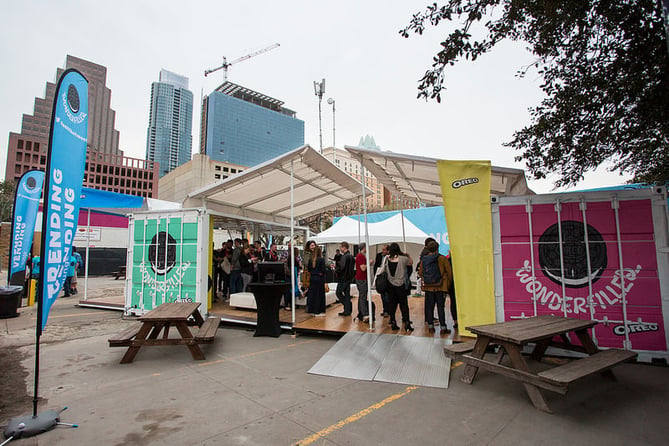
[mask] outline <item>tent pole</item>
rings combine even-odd
[[[291,223],[290,236],[291,241],[288,254],[290,263],[291,287],[290,293],[291,297],[291,317],[293,330],[293,334],[296,319],[295,304],[296,306],[295,297],[295,269],[294,248],[295,244],[294,235],[294,168],[293,161],[291,158],[290,179],[290,219]]]
[[[84,300],[87,300],[88,281],[89,269],[89,259],[90,237],[90,217],[91,211],[89,207],[87,214],[87,238],[85,270],[84,285]]]
[[[361,223],[360,219],[361,209],[361,204],[359,199],[358,198],[357,205],[357,211],[358,217],[357,215],[358,225],[358,234],[357,243],[360,244],[361,240]],[[364,189],[364,180],[363,182],[363,191]]]
[[[374,330],[374,320],[375,316],[373,312],[373,303],[371,289],[371,277],[369,257],[370,253],[368,225],[366,199],[366,184],[365,171],[362,154],[360,155],[360,159],[362,178],[362,202],[364,218],[365,231],[364,232],[365,236],[366,256],[365,254],[366,264],[367,294],[368,300],[369,328],[370,332]]]
[[[404,216],[403,211],[403,207],[401,207],[400,210],[401,219],[402,233],[403,246],[403,250],[406,254],[407,251],[406,240]]]

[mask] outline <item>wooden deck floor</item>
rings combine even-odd
[[[296,311],[296,320],[293,328],[297,332],[342,335],[350,331],[369,332],[369,325],[351,317],[342,317],[337,314],[343,310],[342,304],[333,304],[327,308],[326,317],[315,317],[305,311],[304,307],[298,307]],[[409,296],[409,303],[410,313],[414,328],[414,332],[406,332],[401,325],[401,315],[398,308],[396,317],[400,326],[399,332],[390,330],[389,318],[379,316],[382,309],[380,297],[374,293],[373,297],[377,312],[373,333],[388,333],[417,336],[447,338],[457,342],[474,338],[460,336],[457,329],[450,333],[444,333],[437,327],[431,332],[424,322],[424,296],[417,297]],[[257,319],[255,310],[231,308],[227,302],[216,302],[209,311],[214,315],[222,318],[226,321],[235,322],[255,326]],[[80,305],[102,308],[123,310],[124,296],[109,296],[104,298],[95,298],[84,301],[80,301]],[[280,309],[280,320],[283,326],[292,326],[292,312]],[[357,297],[353,297],[353,316],[357,314]]]
[[[357,312],[357,298],[353,296],[353,316],[343,317],[337,314],[343,310],[342,305],[337,303],[328,307],[324,317],[316,317],[306,312],[303,307],[298,307],[296,311],[295,323],[293,327],[296,332],[342,335],[350,331],[370,332],[368,324],[353,318]],[[382,306],[380,296],[373,295],[377,311],[373,332],[428,337],[437,337],[451,339],[456,342],[463,340],[472,339],[465,337],[461,338],[456,329],[450,333],[442,332],[437,325],[434,330],[429,330],[424,321],[424,297],[409,297],[409,307],[414,332],[406,332],[401,323],[401,315],[398,308],[397,313],[397,320],[401,330],[397,331],[390,330],[389,317],[381,317]],[[257,318],[255,310],[238,309],[230,307],[227,302],[214,304],[210,311],[215,315],[230,320],[237,320],[241,323],[255,324]],[[282,325],[292,325],[292,312],[281,309],[279,315]]]

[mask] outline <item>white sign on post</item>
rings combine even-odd
[[[101,241],[101,228],[97,227],[78,227],[74,239],[76,241],[88,241],[86,240],[95,241]]]

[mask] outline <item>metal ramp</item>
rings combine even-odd
[[[372,381],[378,381],[441,388],[448,388],[451,360],[443,354],[443,347],[451,342],[445,339],[359,332],[347,332],[307,373],[345,378]]]

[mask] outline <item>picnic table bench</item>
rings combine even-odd
[[[128,363],[132,362],[142,346],[159,345],[186,345],[194,360],[202,360],[206,359],[198,344],[214,343],[215,335],[221,319],[215,317],[204,320],[198,310],[200,302],[172,302],[163,304],[138,318],[140,322],[132,325],[116,335],[108,339],[109,347],[129,347],[120,363]],[[194,324],[200,328],[194,336],[189,327],[191,316]],[[176,327],[180,337],[169,337],[170,326]],[[162,337],[158,337],[162,330]]]
[[[611,368],[619,364],[636,358],[637,353],[621,349],[599,350],[587,331],[595,325],[597,321],[576,319],[545,315],[535,317],[494,324],[465,327],[471,332],[477,334],[477,340],[445,346],[443,351],[447,356],[461,360],[467,364],[461,380],[469,385],[473,382],[480,368],[522,381],[531,400],[535,407],[546,412],[551,412],[540,390],[545,389],[566,395],[569,384],[581,378],[601,371],[613,378]],[[537,373],[533,373],[521,353],[522,347],[530,342],[535,345],[530,357],[538,362],[550,346],[586,353],[590,356]],[[496,359],[492,361],[484,358],[487,348],[496,343],[502,349]],[[573,344],[567,334],[574,331],[581,345]],[[501,365],[504,354],[509,356],[512,366]]]

